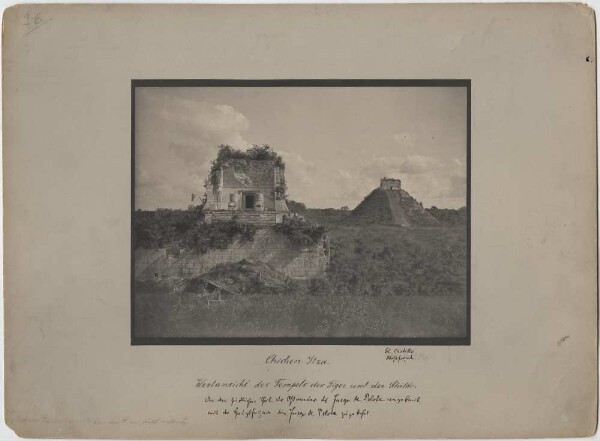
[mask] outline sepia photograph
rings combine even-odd
[[[424,4],[30,4],[12,5],[3,15],[4,412],[6,439],[374,440],[573,439],[595,435],[598,422],[598,193],[596,12],[587,5],[570,3]]]
[[[132,344],[470,344],[470,206],[470,80],[132,80]]]

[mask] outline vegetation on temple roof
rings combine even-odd
[[[217,158],[211,162],[211,168],[209,174],[209,181],[212,186],[216,188],[219,184],[219,172],[222,166],[226,164],[229,160],[235,159],[248,160],[266,160],[273,161],[275,166],[280,168],[282,171],[285,170],[285,164],[282,157],[277,153],[267,144],[260,145],[254,145],[250,148],[246,150],[236,149],[228,145],[221,144],[218,148]],[[282,182],[281,189],[277,189],[279,194],[284,195],[287,189],[286,183],[282,175]]]

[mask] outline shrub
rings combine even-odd
[[[431,208],[425,209],[438,220],[444,224],[449,226],[462,225],[466,225],[466,206],[458,209],[442,209],[432,206]]]
[[[256,230],[255,226],[243,224],[234,220],[209,224],[203,222],[201,217],[197,211],[167,210],[160,210],[156,211],[136,211],[134,215],[134,247],[153,248],[166,248],[170,254],[177,254],[180,249],[196,249],[204,253],[210,249],[224,249],[230,246],[237,237],[244,241],[253,241]]]
[[[309,245],[318,243],[323,237],[326,231],[324,227],[309,222],[305,220],[292,218],[283,222],[284,223],[277,224],[273,227],[275,231],[277,231],[285,235],[294,243],[298,245]]]
[[[239,235],[241,241],[253,241],[256,230],[255,226],[240,223],[233,220],[232,221],[212,223],[210,224],[200,223],[190,230],[186,235],[183,243],[185,248],[196,249],[203,253],[207,252],[210,249],[227,249]]]
[[[183,239],[189,231],[193,229],[197,223],[201,221],[203,216],[201,210],[170,210],[162,209],[154,211],[143,211],[139,210],[134,213],[134,224],[133,229],[134,243],[135,247],[152,248],[172,248],[181,247]]]
[[[391,226],[369,227],[365,226],[360,228],[343,227],[331,230],[328,234],[330,242],[330,264],[326,275],[332,293],[343,295],[377,296],[384,295],[405,296],[464,295],[466,291],[466,258],[467,252],[465,231],[461,229],[451,228],[432,229],[422,228],[405,229]]]
[[[297,213],[303,215],[306,213],[307,208],[305,204],[303,203],[291,200],[288,200],[287,203],[288,209],[289,207],[290,212],[295,213]]]

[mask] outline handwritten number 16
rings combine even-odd
[[[43,20],[41,16],[41,13],[32,14],[30,13],[26,13],[25,16],[25,21],[24,25],[37,25],[41,24]]]

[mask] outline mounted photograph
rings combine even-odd
[[[131,296],[132,344],[470,344],[470,80],[132,80],[132,267]]]

